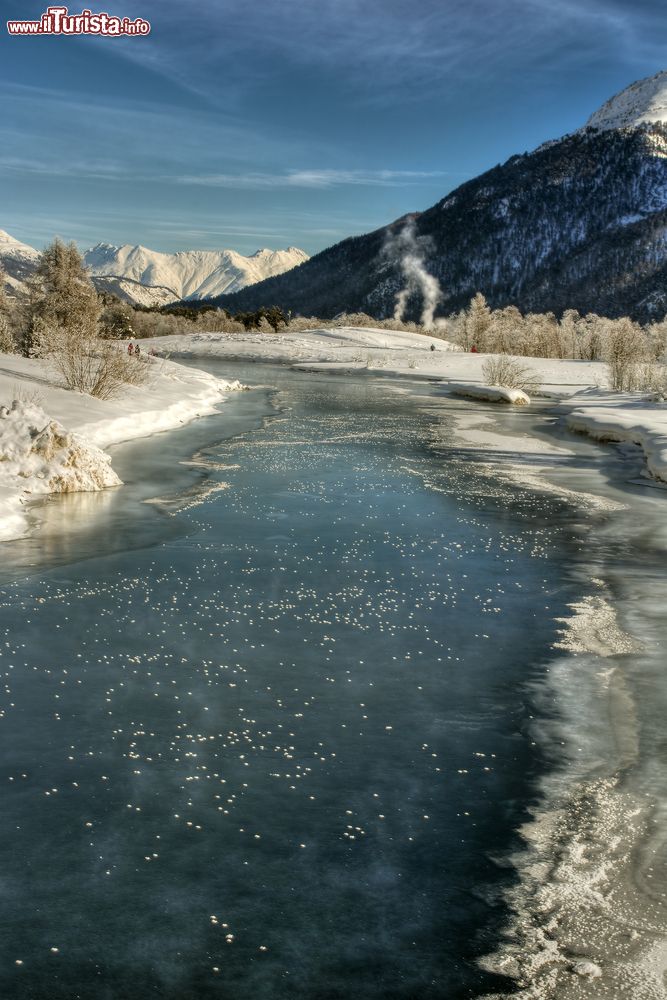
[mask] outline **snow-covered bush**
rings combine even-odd
[[[485,382],[491,385],[511,389],[518,389],[530,395],[539,391],[541,384],[535,372],[526,366],[517,358],[507,355],[487,359],[482,366],[482,374]]]
[[[662,397],[667,396],[667,366],[657,362],[646,361],[642,362],[630,362],[623,370],[623,388],[627,391],[649,392]]]
[[[53,364],[61,375],[66,388],[85,392],[92,396],[102,399],[109,399],[119,394],[126,385],[141,385],[146,382],[150,371],[150,367],[147,358],[128,357],[123,348],[107,341],[93,340],[78,342],[65,336],[60,340],[53,338],[51,344],[51,352]]]

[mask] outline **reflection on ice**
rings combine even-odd
[[[521,881],[506,895],[515,913],[506,928],[506,940],[484,962],[484,967],[513,976],[522,988],[517,995],[528,998],[578,998],[598,996],[664,998],[667,967],[667,772],[664,754],[664,721],[667,711],[667,686],[664,675],[666,628],[664,613],[667,587],[664,570],[664,509],[653,496],[640,495],[611,519],[592,523],[579,559],[581,581],[589,578],[589,594],[574,603],[557,646],[569,654],[551,662],[548,674],[534,682],[533,699],[538,712],[533,729],[536,740],[550,751],[559,765],[541,780],[541,801],[523,830],[524,846],[513,858]]]

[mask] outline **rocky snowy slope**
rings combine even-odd
[[[667,72],[629,86],[593,115],[585,127],[528,153],[516,156],[456,189],[427,211],[408,217],[414,234],[407,239],[406,217],[368,235],[349,238],[315,256],[296,270],[219,299],[220,305],[235,311],[275,304],[303,315],[329,317],[346,310],[385,317],[393,313],[399,291],[408,290],[406,319],[419,319],[425,302],[420,291],[406,284],[406,255],[421,257],[425,271],[439,282],[441,296],[436,315],[446,315],[465,306],[475,292],[482,291],[494,308],[514,304],[524,311],[563,311],[570,308],[614,316],[629,314],[640,320],[662,319],[667,307]]]
[[[132,279],[112,276],[93,276],[92,280],[98,292],[112,294],[122,301],[135,305],[150,307],[159,307],[172,304],[177,300],[172,289],[157,285],[146,285]]]
[[[11,289],[18,289],[22,283],[34,270],[37,265],[40,256],[39,252],[30,246],[19,241],[3,230],[0,230],[0,264],[5,272],[7,283]]]

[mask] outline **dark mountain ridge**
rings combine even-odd
[[[426,270],[438,280],[443,295],[436,314],[446,316],[466,305],[474,293],[481,290],[493,307],[515,304],[523,311],[563,311],[570,308],[612,316],[629,315],[643,321],[662,318],[667,308],[667,125],[658,120],[617,128],[587,127],[526,154],[518,155],[460,186],[427,211],[410,216]],[[381,319],[393,314],[397,293],[405,286],[400,254],[391,249],[406,223],[406,217],[370,234],[346,239],[290,271],[214,301],[235,313],[275,304],[294,313],[329,318],[337,313],[363,311]],[[418,320],[422,307],[421,296],[413,292],[408,298],[405,318]]]

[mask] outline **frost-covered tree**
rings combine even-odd
[[[5,290],[5,272],[0,264],[0,353],[13,353],[15,349],[15,344],[10,325],[9,310],[7,298]]]
[[[74,243],[67,245],[57,238],[44,251],[35,274],[26,282],[28,297],[22,341],[22,353],[28,357],[37,357],[58,351],[71,350],[96,338],[101,309],[98,297]]]
[[[667,358],[667,320],[663,319],[662,321],[650,324],[646,329],[650,345],[650,352],[655,360],[664,362]]]
[[[492,320],[491,311],[484,296],[478,292],[471,300],[462,325],[463,335],[463,346],[467,351],[474,346],[479,350],[486,350],[487,334],[491,326]]]
[[[545,358],[559,358],[563,356],[559,325],[553,312],[546,312],[527,317],[527,326],[529,327],[528,348],[524,353]]]
[[[559,325],[559,344],[561,352],[558,357],[563,357],[579,359],[580,355],[579,341],[581,318],[577,310],[573,309],[567,309],[562,316]]]
[[[492,311],[490,325],[485,334],[485,341],[484,349],[491,352],[507,354],[516,353],[522,353],[524,334],[524,319],[516,306],[507,306],[505,309]]]
[[[136,336],[133,323],[134,312],[129,304],[110,295],[104,306],[100,320],[101,335],[106,338],[113,339],[132,339]]]
[[[626,391],[638,388],[638,369],[649,360],[647,337],[638,325],[626,318],[614,321],[608,321],[605,350],[610,387],[617,391]]]
[[[131,359],[115,345],[98,339],[101,303],[74,244],[65,245],[58,238],[44,251],[37,270],[28,283],[28,320],[24,328],[23,353],[31,357],[48,355],[61,376],[65,388],[86,392],[101,398],[112,398],[127,384],[140,384],[146,380],[149,368],[141,361]]]

